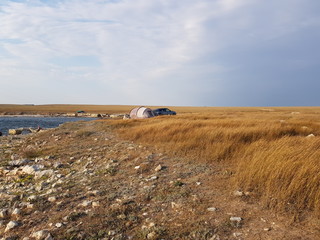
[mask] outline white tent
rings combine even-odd
[[[130,111],[130,118],[133,119],[141,119],[154,117],[154,114],[150,108],[142,107],[138,107],[133,109]]]

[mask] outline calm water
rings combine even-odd
[[[8,133],[8,129],[24,128],[28,128],[30,127],[35,128],[39,126],[42,128],[53,128],[57,127],[61,124],[66,122],[81,121],[83,120],[86,121],[94,120],[94,118],[86,118],[76,117],[78,118],[70,117],[33,117],[19,116],[17,117],[0,117],[0,131],[3,135],[7,135]]]

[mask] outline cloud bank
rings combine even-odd
[[[319,105],[320,95],[316,94],[320,86],[319,75],[320,51],[318,45],[320,38],[320,18],[318,13],[320,9],[320,2],[315,0],[272,0],[268,1],[246,0],[201,0],[197,1],[141,0],[52,0],[27,0],[13,1],[5,0],[0,3],[0,80],[1,88],[0,103],[33,103],[38,104],[57,103],[120,104],[164,105],[233,106]]]

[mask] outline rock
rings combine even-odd
[[[61,223],[57,223],[54,225],[58,228],[62,227],[64,225]]]
[[[242,235],[242,233],[238,232],[237,232],[233,233],[234,238],[235,237],[238,237]]]
[[[156,172],[161,171],[163,168],[160,164],[155,168],[155,170]]]
[[[21,214],[21,210],[18,208],[16,208],[13,210],[11,215],[16,216],[20,216]]]
[[[55,162],[53,165],[54,168],[62,168],[63,166],[64,165],[60,162]]]
[[[54,202],[58,199],[54,196],[52,196],[48,198],[48,201],[50,202]]]
[[[244,196],[244,193],[242,191],[238,191],[238,190],[233,193],[234,196],[238,196],[239,197]]]
[[[29,196],[27,199],[27,201],[32,202],[33,202],[37,200],[37,196],[33,195]]]
[[[98,201],[93,201],[92,203],[92,207],[95,208],[100,206],[100,202]]]
[[[10,221],[7,225],[5,229],[5,232],[9,231],[19,226],[20,225],[19,222],[15,221]]]
[[[50,177],[54,175],[54,171],[50,169],[51,170],[45,170],[39,171],[35,173],[35,179],[39,179],[45,176],[48,177]]]
[[[271,231],[271,228],[269,227],[262,229],[265,231]]]
[[[313,134],[309,134],[309,135],[305,137],[307,138],[314,138],[316,136]]]
[[[218,209],[214,207],[210,207],[206,209],[208,210],[206,211],[215,212],[218,210]]]
[[[156,239],[157,235],[157,233],[153,231],[153,232],[148,233],[147,235],[147,239]]]
[[[4,209],[0,210],[0,218],[2,218],[2,219],[7,217],[8,215],[8,209]]]
[[[39,171],[39,169],[38,165],[27,165],[23,167],[21,171],[22,171],[22,173],[28,174],[32,175],[36,173],[35,172]]]
[[[87,207],[92,205],[92,201],[87,200],[83,201],[83,202],[78,205],[82,207]]]
[[[20,129],[9,129],[8,132],[9,135],[20,135],[22,132],[22,130]]]
[[[51,236],[48,230],[42,230],[32,233],[31,237],[36,239],[37,240],[42,240],[46,239],[48,240],[48,236]]]
[[[21,160],[16,160],[10,161],[7,163],[11,166],[22,166],[27,164],[31,162],[30,160],[26,159],[19,159]]]
[[[240,227],[243,219],[240,217],[230,217],[230,220],[232,224],[236,227]]]

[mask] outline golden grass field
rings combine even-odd
[[[316,216],[320,217],[320,123],[319,119],[320,113],[320,107],[287,107],[257,108],[181,107],[168,107],[179,113],[175,116],[164,116],[140,120],[119,120],[107,121],[106,124],[112,124],[115,129],[121,137],[130,140],[152,145],[175,156],[185,157],[192,161],[204,162],[208,164],[223,163],[230,172],[233,185],[243,191],[248,191],[267,206],[274,209],[297,214],[301,212],[309,211]],[[0,105],[0,112],[25,112],[32,113],[73,112],[79,110],[98,113],[128,113],[133,106],[56,105],[23,106],[19,105]]]
[[[315,216],[320,217],[320,125],[319,118],[320,108],[274,108],[270,109],[254,108],[198,108],[197,111],[192,110],[188,113],[142,120],[132,120],[118,121],[114,123],[121,137],[146,144],[151,144],[174,155],[185,157],[193,161],[205,162],[209,164],[224,164],[232,174],[231,178],[234,185],[241,190],[249,192],[263,202],[268,207],[281,211],[297,214],[308,211],[312,212]]]

